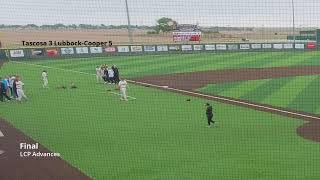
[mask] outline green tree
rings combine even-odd
[[[167,32],[171,31],[175,29],[177,25],[177,22],[170,18],[164,17],[161,18],[157,20],[157,25],[155,26],[155,30],[157,33],[162,32]]]

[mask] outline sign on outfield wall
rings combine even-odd
[[[145,47],[144,45],[144,51],[147,52],[155,52],[156,50],[155,46],[150,45],[146,45]]]
[[[158,45],[157,47],[157,51],[160,52],[164,51],[168,51],[168,46],[164,45]]]
[[[131,46],[131,52],[142,52],[143,51],[142,46]]]
[[[272,44],[262,44],[262,48],[265,49],[271,49],[272,48]]]
[[[128,46],[119,46],[117,47],[118,51],[119,52],[129,52],[130,51]]]
[[[276,49],[283,49],[283,44],[273,44],[273,48]]]
[[[246,50],[250,49],[250,44],[240,44],[240,49],[245,50]]]
[[[238,45],[236,44],[228,44],[228,50],[238,50]]]
[[[44,54],[44,53],[43,49],[32,49],[31,51],[31,55],[34,56],[43,56]]]
[[[305,49],[305,45],[303,44],[295,44],[295,49]]]
[[[54,49],[46,49],[47,56],[52,57],[58,56],[59,53],[57,49],[53,48]]]
[[[113,53],[116,52],[116,47],[110,47],[112,46],[104,48],[105,52],[109,53]]]
[[[10,50],[10,56],[13,57],[24,57],[24,51],[22,50]]]
[[[79,54],[88,54],[89,52],[88,47],[76,47],[76,53]]]
[[[316,49],[317,47],[316,43],[307,43],[306,48],[309,49]]]
[[[182,51],[192,51],[192,45],[182,45],[181,48]]]
[[[72,48],[61,48],[61,54],[65,55],[74,54],[74,49]]]
[[[90,53],[95,54],[102,53],[102,47],[90,47]]]
[[[203,45],[193,45],[194,52],[195,51],[199,51],[203,50]]]
[[[283,48],[286,49],[293,49],[293,44],[283,44]]]
[[[216,48],[216,46],[214,45],[205,45],[205,50],[210,51],[217,49]]]
[[[223,44],[217,44],[216,47],[217,50],[227,50],[227,45]]]
[[[178,45],[169,45],[169,51],[179,51],[180,50],[180,46]]]
[[[262,48],[261,44],[251,44],[251,48],[254,49],[261,49]]]

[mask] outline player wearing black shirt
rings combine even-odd
[[[214,121],[212,120],[213,118],[213,110],[212,106],[208,103],[206,103],[205,107],[206,105],[206,114],[208,122],[208,127],[211,127],[211,123],[214,124]]]

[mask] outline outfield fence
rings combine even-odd
[[[9,59],[20,60],[30,59],[49,58],[84,57],[98,57],[118,55],[127,55],[150,54],[180,53],[210,53],[217,52],[250,52],[295,51],[309,51],[318,50],[317,42],[304,42],[302,43],[233,43],[192,44],[170,44],[148,45],[124,45],[101,47],[57,47],[35,48],[0,49],[0,60],[5,60]]]

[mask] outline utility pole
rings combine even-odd
[[[293,45],[294,47],[293,48],[295,52],[296,37],[295,32],[295,11],[294,0],[290,1],[292,2],[292,25],[293,39]]]
[[[126,8],[127,17],[128,27],[127,26],[128,30],[128,35],[130,44],[133,44],[133,40],[131,27],[130,18],[128,4],[127,0],[125,0]]]

